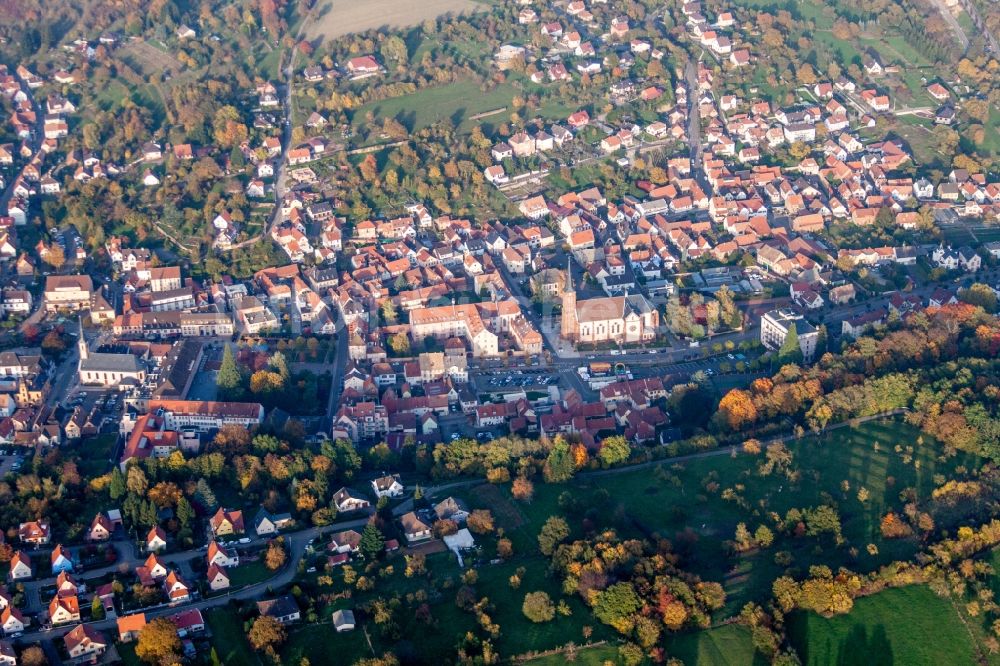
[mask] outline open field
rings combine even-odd
[[[703,631],[678,635],[667,640],[667,651],[670,656],[679,658],[685,664],[704,666],[763,666],[769,662],[754,650],[749,629],[745,626],[732,624]]]
[[[380,101],[372,102],[361,107],[354,113],[353,120],[355,126],[364,123],[368,112],[373,113],[377,123],[384,118],[396,118],[412,132],[428,126],[441,119],[448,118],[458,126],[471,116],[503,107],[509,107],[517,91],[511,85],[500,85],[485,93],[480,90],[479,84],[466,80],[420,90],[411,94]],[[489,118],[506,118],[505,114]]]
[[[566,513],[572,530],[579,536],[584,520],[614,528],[624,536],[660,536],[670,539],[682,559],[680,567],[724,585],[729,599],[724,614],[735,613],[746,601],[764,601],[770,596],[771,582],[786,570],[774,562],[775,551],[788,551],[796,568],[821,563],[836,567],[847,563],[854,569],[868,572],[887,562],[911,557],[920,547],[913,539],[884,540],[879,529],[879,520],[889,509],[902,510],[899,488],[913,487],[919,497],[926,497],[934,487],[934,473],[946,473],[973,460],[963,455],[942,460],[938,445],[926,436],[921,446],[919,432],[897,421],[882,421],[789,442],[798,481],[776,474],[762,476],[756,471],[761,459],[745,455],[709,457],[680,464],[578,479],[566,485],[538,484],[531,504],[519,504],[525,522],[520,525],[506,523],[503,511],[494,512],[519,553],[535,550],[540,527],[551,514]],[[783,517],[790,509],[816,507],[831,499],[837,503],[845,544],[836,547],[832,537],[801,538],[777,533],[773,547],[733,557],[726,546],[740,521],[751,527],[768,523],[771,511]],[[479,499],[473,491],[468,498],[474,506],[491,506],[488,498]],[[865,547],[871,542],[878,547],[877,555],[869,555]],[[896,446],[916,448],[911,458]],[[863,502],[856,497],[862,487],[869,497]],[[855,558],[847,554],[851,546],[859,549]],[[567,511],[561,508],[569,503],[579,508]],[[727,489],[738,499],[722,497]]]
[[[230,609],[224,607],[210,610],[205,613],[206,623],[214,638],[213,642],[221,662],[226,665],[252,666],[260,663],[259,659],[248,643],[242,620],[237,614]]]
[[[148,76],[153,75],[159,75],[165,72],[179,72],[183,66],[181,62],[171,55],[167,49],[159,44],[138,40],[130,42],[119,51],[118,55],[127,62],[138,68],[140,72]]]
[[[334,39],[348,34],[384,27],[405,27],[449,13],[461,13],[477,11],[483,7],[481,3],[470,0],[367,0],[360,2],[353,0],[328,0],[315,11],[305,28],[304,33],[308,39]]]
[[[732,624],[701,631],[672,635],[665,640],[666,651],[670,657],[680,659],[685,665],[696,666],[764,666],[768,663],[766,659],[754,650],[749,629],[743,625]],[[614,663],[618,662],[617,646],[609,642],[608,644],[579,649],[574,663],[586,666],[600,666],[608,660]],[[532,666],[553,666],[564,664],[568,661],[563,653],[537,658],[526,662]]]
[[[813,613],[795,613],[789,619],[789,636],[803,663],[808,666],[840,664],[844,666],[878,664],[905,664],[912,666],[943,664],[977,664],[975,645],[971,643],[969,634],[950,600],[936,596],[927,586],[918,585],[888,590],[857,601],[851,613],[827,619]]]

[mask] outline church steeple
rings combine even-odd
[[[88,358],[89,352],[84,334],[82,323],[82,316],[78,318],[78,339],[77,343],[79,352],[80,360],[85,360]]]
[[[566,278],[561,299],[562,308],[561,329],[561,337],[568,340],[576,340],[578,331],[577,312],[577,306],[575,290],[572,277],[572,254],[567,259],[567,267]]]

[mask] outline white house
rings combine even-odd
[[[378,498],[386,497],[393,498],[401,496],[404,491],[404,487],[399,481],[399,475],[387,475],[376,479],[371,482],[372,487],[375,494]]]

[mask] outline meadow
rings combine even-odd
[[[789,619],[789,637],[805,666],[840,664],[847,666],[867,666],[875,664],[906,664],[910,666],[977,663],[977,652],[968,630],[949,599],[939,597],[923,584],[885,591],[857,601],[851,613],[826,619],[813,613],[795,613]]]
[[[534,500],[529,504],[513,504],[506,492],[468,493],[471,504],[491,507],[519,553],[536,548],[536,536],[549,515],[566,514],[576,536],[581,536],[583,520],[615,528],[624,536],[669,538],[682,558],[680,566],[706,579],[723,583],[728,596],[726,615],[737,612],[747,601],[767,601],[773,580],[788,570],[803,572],[810,564],[842,565],[868,572],[889,561],[913,557],[920,545],[915,539],[883,540],[878,523],[889,509],[901,511],[900,490],[912,487],[918,498],[927,498],[934,487],[934,474],[949,474],[957,466],[971,461],[964,456],[942,459],[937,444],[903,423],[888,420],[832,431],[822,436],[809,435],[788,444],[796,479],[779,474],[761,476],[757,470],[762,458],[744,454],[709,457],[676,464],[599,475],[582,475],[567,485],[536,484]],[[836,545],[832,536],[802,537],[779,533],[768,516],[835,502],[840,518],[844,543]],[[776,531],[772,548],[751,550],[734,558],[728,545],[741,521],[752,530],[763,523]],[[788,567],[774,562],[777,551],[785,551],[792,561]],[[873,543],[874,554],[866,548]]]
[[[395,118],[411,131],[417,131],[448,117],[457,127],[473,115],[509,106],[517,91],[510,85],[500,85],[484,93],[477,82],[464,80],[423,89],[408,95],[368,103],[358,108],[353,115],[353,124],[357,127],[368,122],[368,113],[372,114],[377,123],[386,118]],[[508,113],[490,117],[490,119],[500,118],[505,120],[509,117]]]
[[[445,14],[457,14],[475,11],[484,8],[484,4],[471,0],[367,0],[360,2],[349,0],[328,0],[315,10],[304,28],[304,33],[307,39],[334,39],[348,34],[386,27],[399,28],[418,24]]]

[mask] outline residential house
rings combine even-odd
[[[86,625],[81,624],[65,635],[63,639],[66,650],[71,660],[75,663],[82,663],[86,661],[96,663],[99,657],[108,650],[108,642],[101,632]]]
[[[431,538],[432,534],[431,527],[422,521],[415,513],[411,511],[403,515],[400,520],[406,540],[411,543]]]
[[[158,552],[166,548],[167,544],[165,530],[157,525],[152,528],[148,533],[146,539],[146,551],[152,553]]]
[[[262,617],[271,617],[283,625],[289,624],[299,620],[301,616],[298,606],[293,598],[289,594],[275,599],[258,601],[257,606],[259,612]]]
[[[357,496],[349,489],[345,487],[337,491],[333,497],[333,502],[337,509],[338,513],[348,513],[354,511],[363,510],[370,507],[370,502],[366,499]]]
[[[374,492],[377,498],[387,497],[392,498],[403,496],[404,486],[400,483],[398,474],[396,475],[387,475],[374,479],[371,483]]]
[[[220,507],[210,520],[210,526],[215,537],[244,533],[244,521],[242,511],[236,510],[230,510]]]

